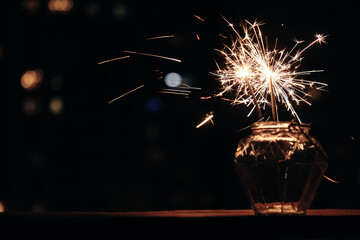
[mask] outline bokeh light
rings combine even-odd
[[[39,0],[23,0],[21,4],[23,8],[24,9],[28,11],[30,13],[34,13],[38,11],[40,7],[40,3]]]
[[[60,115],[62,113],[63,109],[63,102],[61,98],[59,97],[56,97],[52,98],[49,104],[49,106],[50,110],[53,115]]]
[[[101,10],[99,5],[98,4],[93,2],[94,3],[89,3],[85,8],[85,12],[88,16],[95,17],[99,14]]]
[[[5,210],[4,204],[0,201],[0,212],[4,212]]]
[[[27,98],[23,101],[23,110],[25,114],[30,116],[39,113],[40,109],[40,105],[38,101],[35,99],[31,97]]]
[[[71,10],[73,6],[73,1],[71,0],[50,0],[48,4],[48,7],[50,11],[55,12],[67,12]]]
[[[162,104],[161,100],[157,98],[153,97],[151,98],[149,98],[146,103],[146,107],[147,111],[152,112],[157,112],[161,110]]]
[[[180,74],[173,72],[169,73],[165,76],[165,84],[170,87],[177,87],[181,84],[182,80],[182,78]]]
[[[128,10],[126,5],[123,3],[119,2],[115,4],[114,3],[112,10],[113,8],[113,17],[118,20],[121,20],[126,18],[128,14]]]
[[[37,69],[33,70],[29,70],[24,73],[21,78],[20,82],[22,87],[27,90],[32,90],[38,87],[43,78],[43,73],[41,69]]]

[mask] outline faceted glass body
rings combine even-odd
[[[243,186],[247,194],[252,207],[256,215],[295,215],[305,214],[311,203],[320,182],[327,167],[326,155],[319,143],[309,133],[310,128],[309,125],[290,122],[260,122],[252,125],[252,134],[243,139],[239,142],[235,156],[234,164]]]

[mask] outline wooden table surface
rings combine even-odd
[[[110,213],[106,212],[90,213],[81,213],[86,214],[105,215],[109,214],[120,217],[166,217],[189,218],[214,217],[230,217],[251,216],[255,216],[253,210],[249,209],[244,209],[240,210],[182,210],[160,211],[156,211],[134,212],[116,212]],[[360,209],[310,209],[305,216],[360,216]]]
[[[86,217],[90,218],[103,217],[110,217],[125,218],[129,217],[146,218],[152,217],[153,218],[206,218],[229,217],[255,217],[253,210],[249,209],[243,209],[239,210],[180,210],[158,211],[147,211],[113,212],[100,212],[102,211],[86,212],[73,211],[65,212],[6,212],[0,213],[0,219],[5,218],[11,218],[34,217],[41,218],[50,217],[54,218],[73,217]],[[319,216],[317,217],[326,216],[349,216],[360,217],[360,209],[309,209],[305,216],[301,216],[299,217],[314,216]],[[269,217],[280,217],[278,216],[266,216]]]
[[[127,233],[133,236],[140,236],[145,232],[149,235],[155,235],[158,237],[162,235],[170,237],[164,233],[171,231],[174,235],[185,235],[190,232],[193,236],[196,233],[203,237],[206,235],[210,236],[215,232],[219,232],[228,234],[233,233],[246,236],[288,239],[329,239],[360,239],[360,209],[310,209],[305,216],[255,216],[252,210],[247,209],[243,210],[182,210],[160,211],[130,212],[6,212],[0,213],[0,231],[13,228],[20,229],[26,229],[27,233],[35,231],[35,236],[40,232],[36,229],[51,229],[55,232],[60,233],[68,229],[74,230],[83,234],[98,230],[105,226],[107,231],[117,232],[121,235]]]

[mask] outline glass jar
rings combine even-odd
[[[309,135],[310,124],[300,124],[293,122],[258,122],[251,125],[252,133],[240,141],[236,150],[234,164],[255,214],[260,215],[298,215],[305,214],[311,203],[320,182],[327,167],[327,160],[326,154],[316,139]]]

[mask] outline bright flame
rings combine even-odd
[[[250,113],[252,112],[257,105],[260,113],[260,108],[264,109],[266,105],[270,105],[274,108],[274,102],[282,104],[286,106],[287,110],[291,112],[293,116],[300,120],[291,102],[298,104],[304,102],[310,105],[306,98],[310,95],[306,92],[310,86],[320,90],[328,84],[303,79],[303,77],[315,72],[320,72],[323,70],[297,71],[300,65],[301,55],[305,50],[316,43],[320,44],[325,42],[326,35],[318,34],[314,35],[316,39],[304,48],[294,53],[295,49],[304,41],[295,40],[295,45],[290,51],[280,50],[276,49],[276,43],[274,49],[268,49],[267,42],[264,41],[260,27],[263,24],[258,22],[251,23],[247,21],[242,25],[243,36],[224,18],[235,33],[236,39],[232,42],[231,46],[225,46],[223,50],[217,50],[225,58],[225,68],[220,68],[218,64],[218,70],[214,74],[219,80],[222,86],[222,90],[215,96],[222,96],[226,93],[235,93],[232,99],[232,104],[238,104],[242,103],[255,105]]]

